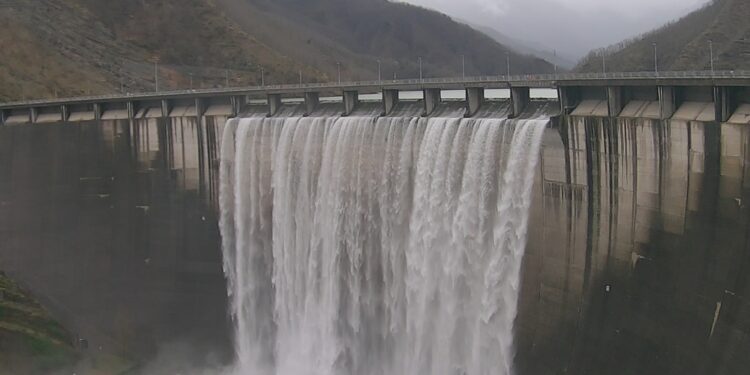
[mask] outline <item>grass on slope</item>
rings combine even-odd
[[[26,293],[2,273],[0,273],[0,374],[44,374],[67,368],[72,368],[79,359],[79,355],[71,344],[71,336],[61,325],[51,318],[45,310]]]
[[[506,52],[510,52],[515,73],[552,72],[553,66],[544,60],[516,53],[487,36],[438,12],[395,1],[375,0],[216,0],[223,10],[231,9],[230,18],[245,30],[285,53],[305,61],[312,60],[330,74],[335,74],[336,61],[344,61],[344,69],[348,79],[372,79],[377,76],[377,60],[381,60],[384,78],[392,77],[394,73],[401,78],[418,76],[418,58],[422,56],[425,75],[429,77],[454,76],[462,74],[461,54],[466,56],[467,73],[473,75],[505,73]]]
[[[106,85],[101,84],[105,77],[97,72],[80,68],[75,62],[70,59],[61,58],[60,54],[50,48],[46,48],[38,33],[28,28],[24,22],[12,12],[0,8],[0,48],[3,52],[3,56],[0,60],[0,101],[5,101],[54,96],[55,91],[60,95],[75,95],[93,91],[105,90]]]
[[[654,67],[654,50],[653,43],[657,43],[657,53],[660,70],[709,70],[711,64],[709,42],[713,43],[714,65],[716,70],[735,70],[750,69],[750,43],[750,23],[746,21],[750,15],[750,3],[746,0],[714,0],[697,10],[674,22],[668,24],[658,29],[638,37],[601,50],[594,51],[578,65],[577,70],[585,72],[602,72],[602,55],[606,56],[607,71],[652,71]]]
[[[4,51],[0,63],[0,101],[47,98],[106,93],[151,91],[154,87],[154,58],[160,60],[160,89],[188,89],[192,78],[195,88],[225,86],[225,70],[229,70],[231,86],[255,84],[260,80],[259,66],[264,66],[267,78],[290,82],[295,81],[300,68],[309,80],[318,79],[324,75],[310,66],[280,54],[233,25],[211,0],[95,0],[15,0],[8,6],[0,7],[0,47]]]
[[[315,78],[321,76],[320,72],[303,63],[291,59],[257,40],[254,36],[247,34],[230,21],[213,0],[142,0],[137,2],[129,0],[65,0],[78,3],[111,29],[117,40],[133,45],[151,54],[149,58],[158,57],[161,63],[176,66],[196,66],[231,69],[246,72],[254,80],[260,76],[260,66],[264,67],[268,77],[291,81],[297,77],[298,70],[302,69],[305,76]]]
[[[382,78],[418,77],[418,57],[422,57],[426,78],[461,74],[461,55],[465,55],[468,75],[505,73],[508,49],[487,36],[440,13],[406,4],[384,0],[47,0],[13,0],[9,6],[0,9],[0,47],[5,52],[0,62],[0,101],[133,92],[154,91],[154,61],[158,60],[160,90],[215,87],[224,87],[227,70],[231,87],[260,83],[262,66],[268,84],[295,83],[301,70],[305,82],[328,82],[335,79],[340,61],[344,80],[376,79],[378,69],[377,59],[382,61]],[[514,73],[551,72],[552,65],[540,59],[510,51]]]

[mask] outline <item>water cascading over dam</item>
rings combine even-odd
[[[531,193],[542,135],[548,119],[520,120],[400,117],[262,117],[230,120],[224,130],[220,178],[221,233],[231,312],[235,326],[236,369],[240,374],[384,374],[511,374],[513,365],[513,329],[517,308],[520,273],[526,242]]]

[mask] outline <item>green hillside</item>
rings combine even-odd
[[[594,51],[578,65],[577,70],[584,72],[601,72],[603,69],[602,54],[606,60],[607,71],[652,71],[654,67],[654,42],[656,47],[660,70],[710,70],[711,62],[710,51],[713,47],[714,64],[715,70],[743,70],[750,69],[750,12],[750,3],[746,0],[714,0],[692,13],[678,20],[646,34],[604,49]]]
[[[154,71],[158,71],[161,90],[214,87],[260,84],[262,67],[267,83],[298,83],[300,70],[306,83],[336,80],[338,62],[345,80],[376,79],[379,59],[384,78],[418,76],[418,57],[423,57],[425,77],[460,74],[462,54],[466,56],[467,70],[473,74],[497,74],[505,71],[505,57],[508,49],[490,38],[439,13],[414,6],[382,0],[64,0],[0,0],[0,47],[5,52],[0,64],[0,101],[34,98],[155,90]],[[553,66],[540,59],[512,53],[514,72],[550,72]]]
[[[72,340],[71,335],[47,314],[45,310],[24,291],[0,272],[0,374],[47,374],[61,369],[72,368],[79,359],[79,355],[71,344]]]

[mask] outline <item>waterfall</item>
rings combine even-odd
[[[548,119],[522,120],[443,118],[308,117],[304,118],[250,118],[229,120],[223,136],[220,178],[220,226],[223,239],[224,265],[235,329],[236,373],[259,375],[402,375],[411,374],[450,375],[511,375],[513,359],[513,325],[516,315],[522,258],[525,248],[531,196],[542,135]]]

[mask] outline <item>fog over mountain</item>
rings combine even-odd
[[[474,24],[491,27],[511,37],[544,45],[548,49],[555,49],[560,54],[570,58],[580,58],[592,49],[605,46],[650,30],[685,14],[709,1],[706,0],[532,0],[402,0],[410,3],[436,9],[452,16],[469,21]]]

